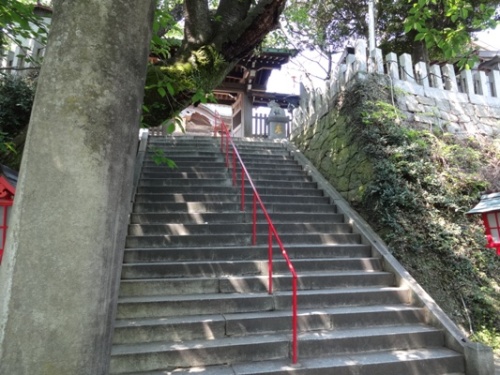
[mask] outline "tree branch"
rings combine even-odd
[[[224,44],[222,50],[223,55],[229,60],[240,59],[246,55],[260,43],[270,30],[274,30],[279,24],[279,17],[286,3],[286,0],[261,0],[255,7],[251,9],[246,19],[233,27],[230,33],[227,34],[228,38]]]
[[[185,30],[184,39],[185,48],[190,49],[195,49],[204,45],[208,42],[212,34],[212,28],[213,28],[208,4],[207,0],[185,0],[184,3]]]
[[[214,42],[217,46],[218,43],[217,38],[221,43],[226,36],[227,37],[226,33],[236,25],[247,17],[252,1],[253,0],[241,0],[237,1],[231,0],[221,0],[218,8],[216,14],[215,38]]]
[[[0,71],[18,71],[35,70],[40,70],[41,67],[39,66],[35,66],[31,67],[0,67]]]

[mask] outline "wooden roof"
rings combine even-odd
[[[245,93],[251,99],[254,106],[265,106],[271,100],[275,100],[286,106],[283,100],[288,94],[280,94],[283,98],[276,100],[275,94],[266,93],[267,83],[273,69],[281,69],[281,66],[289,62],[290,58],[296,54],[296,50],[278,49],[266,49],[258,53],[254,53],[240,60],[239,62],[226,77],[222,84],[215,89],[214,92],[219,104],[233,105],[240,93]]]

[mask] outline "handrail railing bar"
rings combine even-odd
[[[269,269],[270,273],[269,288],[270,294],[272,294],[272,242],[273,234],[292,275],[292,352],[292,363],[297,363],[298,358],[297,325],[297,274],[290,260],[282,242],[258,192],[244,164],[224,122],[221,121],[221,128],[222,132],[221,141],[222,143],[222,138],[226,137],[227,150],[230,142],[233,153],[233,177],[236,167],[236,158],[238,159],[241,169],[241,173],[247,175],[249,183],[253,191],[255,204],[258,202],[263,214],[268,224],[268,245]],[[254,213],[254,218],[256,223],[256,213]],[[235,181],[235,176],[232,180]]]

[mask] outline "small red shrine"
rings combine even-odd
[[[18,176],[17,172],[3,165],[0,165],[0,263],[1,263],[4,251],[8,227],[8,221],[14,200]]]

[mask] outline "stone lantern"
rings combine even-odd
[[[18,173],[7,167],[2,165],[0,168],[0,263],[1,263],[5,247],[8,227],[8,222],[13,205],[17,182]]]
[[[496,249],[496,253],[500,256],[500,193],[491,193],[493,194],[482,195],[479,203],[471,210],[466,214],[481,214],[485,228],[485,233],[487,241],[486,247]]]
[[[286,115],[285,111],[273,100],[268,103],[268,105],[271,109],[266,121],[269,126],[269,138],[272,139],[287,138],[287,131],[289,119]]]

